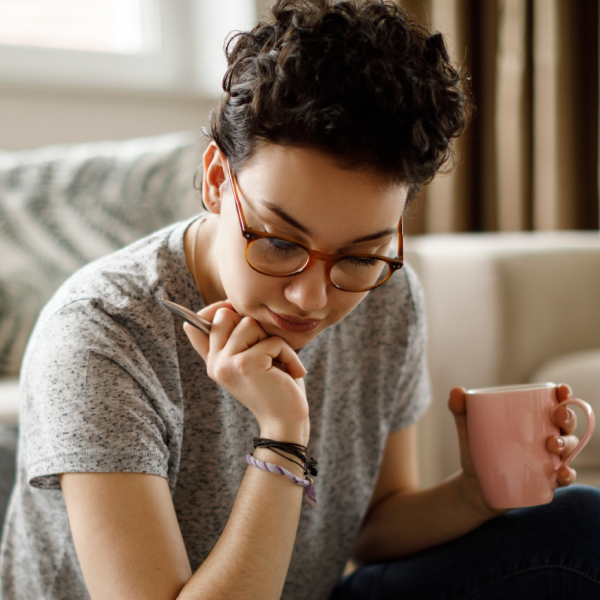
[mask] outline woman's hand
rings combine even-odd
[[[231,303],[225,301],[216,303],[200,311],[199,315],[212,322],[210,337],[185,323],[184,329],[193,346],[206,362],[208,375],[252,412],[258,423],[262,437],[292,441],[306,445],[309,437],[308,408],[303,381],[306,371],[296,354],[284,340],[275,336],[269,337],[254,319],[241,316],[234,311]]]
[[[556,425],[561,429],[561,435],[549,437],[546,442],[546,447],[548,451],[559,456],[562,460],[572,452],[578,444],[579,440],[573,433],[577,425],[577,418],[575,413],[565,405],[554,413],[553,420]],[[561,467],[557,473],[557,481],[560,486],[565,486],[574,482],[576,478],[576,471],[569,467]],[[572,397],[572,392],[569,386],[565,384],[560,384],[557,388],[557,397],[560,402]]]
[[[461,387],[456,387],[451,390],[448,403],[448,407],[454,418],[458,434],[461,466],[464,485],[463,488],[463,494],[472,507],[478,512],[489,518],[502,514],[507,511],[491,508],[486,500],[474,467],[470,446],[467,423],[466,408],[465,389]]]
[[[458,433],[461,463],[465,484],[465,493],[476,509],[489,513],[492,517],[506,512],[506,509],[495,509],[490,507],[485,498],[474,468],[468,434],[466,410],[465,389],[461,387],[451,389],[448,406],[453,415]],[[557,410],[554,416],[554,422],[561,430],[561,435],[548,437],[546,444],[548,451],[562,458],[572,452],[579,441],[572,433],[575,429],[577,422],[575,413],[565,405],[561,410]],[[557,474],[557,479],[559,486],[565,486],[574,482],[576,475],[575,470],[568,467],[562,467]],[[562,384],[557,387],[557,396],[560,402],[572,396],[568,385]]]

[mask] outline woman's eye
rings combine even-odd
[[[266,242],[267,241],[271,250],[280,253],[289,253],[294,252],[298,250],[298,246],[292,243],[279,238],[266,238]]]
[[[372,259],[361,257],[351,257],[346,259],[352,266],[361,267],[368,267],[373,266],[379,263],[380,261],[374,258]]]

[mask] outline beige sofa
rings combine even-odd
[[[600,417],[600,234],[596,232],[474,234],[417,236],[406,240],[407,260],[419,273],[425,292],[429,322],[429,359],[433,388],[433,404],[419,426],[421,484],[430,486],[455,471],[459,465],[458,448],[453,420],[446,406],[449,391],[453,386],[478,387],[525,382],[553,381],[569,383],[577,396],[589,402]],[[572,464],[578,469],[578,482],[600,486],[600,426],[588,445]]]

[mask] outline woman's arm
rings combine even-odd
[[[289,565],[298,524],[302,497],[302,487],[291,483],[287,478],[248,467],[241,484],[226,528],[209,556],[196,573],[192,574],[167,482],[164,478],[152,475],[132,473],[81,473],[63,474],[60,478],[79,561],[92,600],[117,600],[123,598],[130,600],[215,599],[274,600],[280,597]],[[301,470],[268,450],[262,449],[263,454],[257,450],[254,455],[270,462],[280,464],[300,477]]]
[[[465,534],[491,518],[492,514],[467,504],[462,486],[462,478],[457,474],[435,487],[425,490],[418,490],[418,482],[416,454],[416,424],[407,429],[393,433],[388,438],[378,479],[369,510],[357,537],[352,555],[357,563],[367,563],[405,556],[440,544]]]
[[[93,600],[108,599],[171,600],[175,598],[201,600],[275,600],[280,597],[287,573],[298,526],[303,490],[285,477],[247,467],[225,529],[211,553],[193,576],[190,567],[167,482],[164,478],[152,475],[128,473],[84,473],[62,474],[61,482],[75,545],[87,586]],[[185,329],[194,347],[206,361],[208,374],[252,412],[258,423],[261,437],[307,445],[309,437],[308,407],[302,378],[306,373],[296,354],[281,338],[267,336],[254,320],[240,317],[223,302],[205,309],[201,314],[213,322],[210,338],[191,328]],[[299,477],[304,476],[301,468],[265,447],[254,451],[257,458],[285,467]]]
[[[364,563],[402,557],[443,543],[464,535],[505,510],[491,509],[485,499],[474,470],[469,444],[463,388],[453,388],[448,405],[454,417],[458,433],[462,470],[435,487],[425,490],[418,490],[416,454],[416,426],[394,433],[389,436],[372,501],[356,541],[353,556],[357,562]],[[556,442],[556,435],[547,440],[547,450],[559,455],[571,453],[578,440],[572,434],[576,425],[575,414],[565,407],[565,411],[557,411],[554,418],[556,423],[564,432],[562,448]],[[558,472],[559,485],[567,485],[575,479],[575,472],[567,467]],[[558,386],[559,401],[568,398],[571,393],[568,386]]]

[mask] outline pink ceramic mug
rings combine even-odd
[[[556,383],[537,384],[505,386],[467,390],[466,395],[467,423],[474,466],[488,503],[494,508],[511,508],[546,504],[552,500],[557,484],[557,472],[560,467],[570,464],[591,437],[596,422],[590,404],[572,397],[559,403],[556,394]],[[580,442],[572,453],[563,460],[546,449],[547,437],[560,434],[560,429],[552,420],[553,413],[560,405],[573,404],[582,408],[587,418],[587,428]]]

